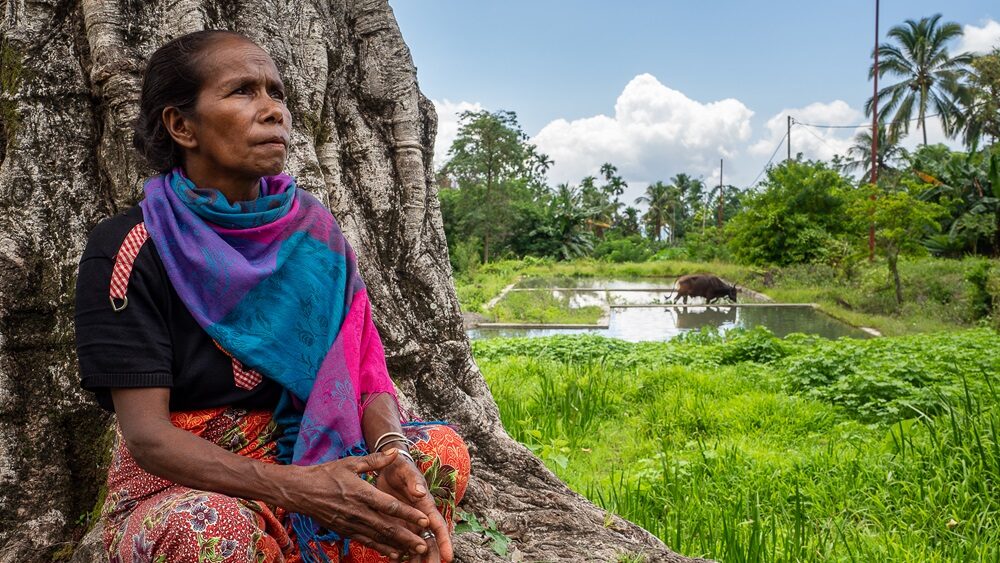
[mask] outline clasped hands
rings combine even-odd
[[[314,517],[327,528],[373,549],[394,560],[407,560],[419,563],[449,563],[454,559],[449,527],[436,507],[423,476],[414,463],[394,448],[360,457],[347,457],[336,461],[302,468],[308,472],[304,477],[305,495],[298,510]],[[359,474],[377,472],[378,476],[374,486],[359,478]]]

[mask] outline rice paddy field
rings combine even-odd
[[[730,562],[869,561],[1000,561],[1000,409],[999,404],[1000,334],[988,328],[865,340],[830,340],[798,334],[779,339],[764,328],[749,330],[691,332],[667,342],[630,342],[587,335],[538,338],[502,338],[474,341],[474,353],[496,399],[507,431],[534,451],[563,481],[601,506],[647,528],[679,553]]]

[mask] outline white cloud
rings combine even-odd
[[[666,179],[680,171],[697,176],[717,177],[719,158],[734,156],[750,137],[753,112],[738,100],[730,99],[706,103],[693,100],[682,93],[666,86],[649,74],[640,74],[628,83],[616,101],[613,116],[601,115],[574,120],[557,119],[549,123],[530,141],[556,162],[548,174],[552,184],[564,182],[577,183],[586,175],[597,175],[602,162],[613,163],[631,187],[622,199],[629,205],[649,182]]]
[[[446,162],[448,152],[457,134],[459,123],[459,114],[465,111],[480,111],[484,108],[477,102],[468,102],[464,101],[454,102],[445,99],[441,101],[433,100],[438,117],[438,128],[434,150],[434,167],[438,168]]]
[[[779,162],[787,153],[787,147],[782,140],[788,130],[787,116],[791,115],[794,121],[791,131],[791,149],[793,157],[800,152],[804,158],[828,160],[837,154],[844,155],[852,143],[853,137],[864,128],[851,129],[816,127],[816,125],[852,125],[867,122],[863,113],[840,99],[829,103],[815,102],[804,107],[784,109],[769,119],[765,126],[768,133],[749,147],[748,153],[765,159],[770,157],[780,141],[784,144],[774,159]]]
[[[958,47],[956,53],[968,52],[977,53],[985,53],[989,52],[994,48],[1000,48],[1000,22],[993,20],[986,20],[981,28],[970,24],[963,26],[963,30],[964,34]]]

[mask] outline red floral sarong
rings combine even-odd
[[[297,544],[282,520],[284,511],[258,501],[191,489],[152,475],[140,469],[125,446],[120,430],[116,428],[116,441],[108,478],[108,491],[102,514],[105,527],[104,541],[112,563],[252,562],[257,563],[300,563]],[[440,511],[451,525],[454,507],[464,493],[470,475],[470,460],[465,444],[453,429],[442,425],[404,426],[404,431],[413,443],[410,451],[424,475]],[[235,453],[267,463],[276,463],[276,428],[269,411],[218,408],[199,411],[173,413],[170,420],[173,424]],[[349,554],[341,556],[342,545],[338,542],[321,546],[331,561],[361,563],[389,561],[377,552],[354,542],[349,542]]]

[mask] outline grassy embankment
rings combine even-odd
[[[800,336],[779,341],[761,329],[728,338],[698,332],[668,343],[633,343],[587,336],[475,341],[475,355],[498,402],[505,427],[517,439],[529,446],[569,485],[601,505],[647,528],[679,552],[731,562],[812,561],[1000,561],[1000,405],[994,385],[1000,369],[1000,334],[987,329],[863,341],[830,341]]]
[[[521,277],[604,277],[627,278],[671,277],[696,272],[711,272],[736,283],[767,294],[779,302],[816,303],[827,313],[856,326],[872,327],[887,335],[896,335],[937,331],[974,326],[975,308],[982,305],[985,296],[991,291],[995,302],[1000,302],[1000,261],[924,259],[900,262],[904,300],[903,306],[896,306],[893,284],[883,263],[861,264],[847,277],[830,267],[813,265],[773,269],[766,285],[764,270],[727,263],[705,263],[681,261],[668,261],[620,264],[588,260],[563,262],[527,259],[492,263],[478,268],[475,273],[457,276],[456,281],[459,298],[464,311],[483,312],[481,307],[509,284]],[[544,292],[511,293],[494,308],[484,312],[490,320],[505,322],[595,322],[600,315],[598,308],[570,313],[565,301]],[[990,264],[991,270],[985,281],[974,283],[969,280],[982,264]]]

